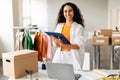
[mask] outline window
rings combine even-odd
[[[22,14],[23,12],[22,16],[22,20],[23,26],[27,26],[36,25],[42,27],[40,26],[44,27],[42,26],[48,26],[47,23],[47,0],[22,0],[22,7],[23,11]]]
[[[31,0],[24,0],[22,1],[22,5],[23,9],[22,7],[23,11],[23,17],[22,15],[23,22],[23,26],[30,26],[31,24]]]

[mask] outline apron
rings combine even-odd
[[[58,63],[71,64],[73,65],[74,71],[82,70],[81,69],[80,64],[78,62],[75,57],[75,53],[74,53],[70,51],[57,51],[56,53],[58,54],[55,54],[52,62],[54,63]]]

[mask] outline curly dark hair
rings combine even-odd
[[[72,7],[74,12],[74,14],[73,21],[78,22],[76,23],[83,25],[81,26],[85,27],[84,24],[84,20],[80,10],[79,9],[76,5],[70,2],[68,2],[62,5],[58,14],[57,20],[57,24],[60,23],[67,21],[66,20],[63,14],[63,10],[66,5],[68,5]]]

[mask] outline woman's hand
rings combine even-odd
[[[56,47],[60,47],[64,46],[70,48],[71,49],[75,49],[79,50],[81,48],[76,44],[64,44],[60,38],[59,37],[57,38],[53,36],[51,36],[52,39],[56,45]]]
[[[57,38],[53,36],[51,36],[52,40],[55,42],[56,46],[57,47],[61,47],[63,44],[62,40],[58,37],[59,38]]]
[[[61,46],[63,45],[63,43],[61,39],[60,38],[59,36],[57,39],[58,44]]]

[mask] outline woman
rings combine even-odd
[[[58,16],[57,23],[57,27],[55,31],[56,32],[62,33],[70,42],[70,44],[64,44],[60,38],[56,38],[53,36],[52,35],[52,39],[56,45],[57,49],[53,58],[53,63],[62,63],[73,64],[74,70],[81,70],[82,65],[83,61],[84,53],[84,45],[85,39],[83,35],[84,33],[84,21],[79,9],[75,4],[68,2],[64,4],[63,4],[61,8],[60,9]]]

